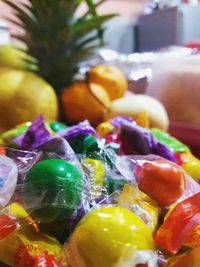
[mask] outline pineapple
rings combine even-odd
[[[13,36],[18,40],[25,44],[28,49],[28,53],[31,58],[34,58],[37,65],[36,69],[36,73],[52,85],[58,96],[61,94],[63,88],[67,87],[73,83],[75,75],[77,72],[79,63],[84,60],[93,53],[98,44],[94,43],[95,40],[99,39],[99,45],[102,45],[103,30],[103,23],[113,17],[114,14],[99,16],[96,11],[96,7],[106,0],[101,0],[95,4],[93,0],[27,0],[27,3],[13,3],[16,1],[10,0],[0,0],[12,8],[15,18],[15,19],[8,18],[11,22],[22,28],[24,30],[24,34]],[[85,14],[79,17],[75,16],[76,12],[80,5],[84,1],[88,8]]]

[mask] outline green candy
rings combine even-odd
[[[99,151],[98,145],[97,141],[95,137],[91,135],[87,135],[85,136],[81,136],[75,137],[70,140],[69,139],[69,143],[75,152],[75,153],[80,154],[86,154],[90,153],[94,151]]]
[[[66,125],[60,122],[53,122],[49,123],[49,126],[54,133],[55,131],[55,133],[63,130],[66,129]]]
[[[124,179],[117,179],[109,177],[110,178],[107,178],[104,182],[104,186],[106,189],[108,194],[110,195],[116,191],[122,191],[126,182]]]
[[[2,142],[5,146],[10,146],[15,147],[16,145],[13,140],[22,134],[26,132],[29,126],[29,124],[27,123],[26,123],[19,125],[12,129],[1,134],[1,138]]]
[[[154,137],[161,143],[165,145],[169,148],[174,152],[180,153],[182,152],[189,151],[189,148],[184,144],[177,140],[176,138],[172,137],[167,133],[161,130],[156,128],[153,128],[150,130]]]
[[[27,208],[31,213],[34,217],[42,223],[49,223],[55,220],[62,214],[69,217],[69,216],[76,208],[79,204],[81,200],[82,184],[82,177],[81,173],[78,168],[71,164],[63,160],[59,159],[48,159],[40,162],[33,166],[27,174],[24,182],[23,191],[23,195],[25,204]]]

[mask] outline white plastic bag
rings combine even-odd
[[[159,58],[153,65],[153,71],[152,82],[151,80],[148,86],[147,93],[148,94],[156,98],[162,102],[166,108],[169,115],[171,121],[179,122],[188,124],[192,124],[200,126],[200,56],[196,55],[190,56],[178,56],[178,53],[177,56],[168,58],[163,56]]]

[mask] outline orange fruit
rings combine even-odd
[[[89,84],[83,81],[81,82],[77,82],[72,85],[64,90],[61,96],[62,111],[64,118],[67,122],[71,124],[75,124],[86,119],[88,119],[92,125],[96,126],[103,121],[104,114],[110,104],[110,100],[108,95],[105,89],[101,86],[93,83]]]
[[[90,82],[99,84],[104,87],[109,95],[110,99],[113,100],[122,97],[125,93],[128,87],[127,79],[126,78],[122,71],[116,67],[113,66],[101,65],[91,68],[88,74],[89,80]]]
[[[53,88],[45,81],[41,78],[34,74],[30,72],[28,72],[10,69],[5,69],[0,71],[0,129],[7,130],[13,128],[17,125],[34,119],[43,113],[45,120],[49,121],[53,121],[57,119],[58,115],[58,104],[57,97],[55,93]]]

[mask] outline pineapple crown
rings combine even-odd
[[[46,81],[52,85],[58,95],[60,94],[62,89],[73,83],[74,77],[77,72],[79,63],[87,59],[94,51],[98,47],[103,44],[104,22],[112,18],[116,14],[102,15],[98,15],[96,10],[98,6],[102,4],[106,0],[101,0],[95,3],[94,0],[27,0],[27,2],[13,3],[15,1],[9,0],[0,0],[12,8],[15,18],[6,18],[12,23],[23,29],[24,34],[19,34],[12,36],[26,45],[28,55],[31,56],[24,59],[33,67],[33,58],[36,65],[35,71],[39,76],[43,77]],[[83,15],[77,17],[76,13],[81,3],[85,2],[87,9]],[[93,42],[97,40],[100,42]]]

